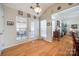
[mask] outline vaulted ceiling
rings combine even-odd
[[[73,7],[62,11],[57,13],[53,14],[52,15],[53,18],[60,17],[65,17],[63,18],[67,19],[71,18],[69,19],[73,18],[72,19],[75,17],[79,17],[79,5],[74,7]]]
[[[29,7],[34,6],[37,4],[35,3],[6,3],[3,5],[5,5],[12,8],[23,11],[27,13],[30,13],[31,15],[35,15],[39,17],[41,15],[45,12],[48,8],[49,7],[55,3],[39,3],[40,7],[42,8],[42,12],[38,15],[34,12],[34,10]]]

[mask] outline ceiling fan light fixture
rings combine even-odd
[[[42,10],[40,7],[39,2],[38,4],[37,2],[35,7],[31,6],[30,8],[34,10],[35,12],[35,13],[39,14]]]
[[[40,7],[35,7],[34,10],[38,15],[42,10]]]

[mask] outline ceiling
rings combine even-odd
[[[33,3],[4,3],[4,5],[5,5],[12,8],[23,11],[27,13],[30,13],[31,15],[35,15],[39,17],[41,15],[45,12],[46,9],[47,11],[48,7],[49,7],[53,4],[55,3],[40,3],[40,7],[42,8],[42,12],[38,15],[34,12],[34,10],[29,7],[31,6],[35,6],[37,4]]]
[[[69,19],[67,20],[72,19],[75,17],[79,17],[79,5],[74,7],[73,7],[62,11],[54,14],[52,14],[52,19],[55,19],[58,18],[56,19],[60,18]]]

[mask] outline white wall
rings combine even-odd
[[[4,46],[5,44],[4,48],[6,48],[13,45],[13,44],[17,42],[16,39],[16,20],[15,22],[16,18],[17,13],[16,15],[17,11],[8,7],[4,6],[5,13],[4,18],[5,16],[5,35]],[[9,26],[7,25],[7,21],[8,21],[11,20],[15,23],[14,24],[13,26]]]
[[[77,24],[78,25],[78,29],[77,29],[79,32],[79,16],[77,17],[78,16],[74,17],[67,19],[69,18],[65,19],[67,21],[65,21],[67,24],[67,31],[69,34],[70,29],[72,24]]]
[[[51,42],[52,42],[52,22],[51,17],[49,17],[46,19],[48,24],[49,22],[50,24],[50,26],[47,26],[47,39],[45,39],[46,41]]]
[[[3,42],[4,44],[3,40],[4,42],[4,10],[2,9],[4,9],[2,4],[0,4],[0,50],[2,50],[4,45]]]

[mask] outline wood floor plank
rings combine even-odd
[[[64,37],[59,40],[61,41],[54,41],[50,43],[46,41],[42,40],[36,40],[32,42],[25,43],[18,45],[14,47],[13,47],[3,50],[3,54],[1,55],[8,56],[62,56],[71,55],[69,54],[73,51],[71,51],[73,42],[72,43],[72,38],[68,36],[64,36]]]

